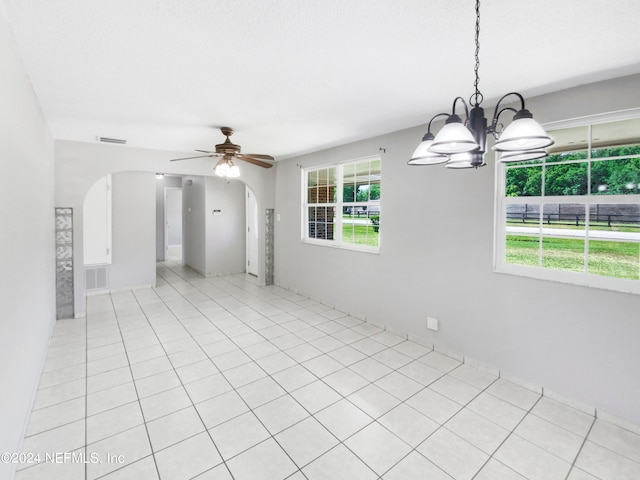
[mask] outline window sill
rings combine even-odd
[[[347,250],[370,254],[374,254],[378,255],[380,252],[380,247],[370,247],[359,245],[355,245],[342,243],[338,243],[334,241],[310,239],[302,239],[300,243],[311,245],[326,247],[342,250]]]
[[[551,270],[537,267],[511,264],[506,264],[498,267],[494,267],[494,273],[501,274],[511,275],[533,279],[598,289],[622,293],[640,295],[640,280],[635,280],[601,276],[593,274],[589,274],[578,272]]]

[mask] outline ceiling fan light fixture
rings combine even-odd
[[[218,161],[213,170],[214,170],[214,174],[221,177],[227,177],[227,176],[229,172],[230,168],[227,157],[225,156]]]
[[[238,166],[234,164],[230,156],[224,155],[218,162],[214,168],[214,174],[223,178],[236,178],[240,176],[240,170]]]
[[[227,176],[229,178],[236,178],[240,176],[240,170],[238,166],[234,164],[230,166]]]

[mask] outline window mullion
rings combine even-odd
[[[588,165],[587,172],[587,195],[591,195],[591,181],[592,159],[592,126],[591,124],[587,126],[587,158]]]
[[[585,224],[584,247],[584,273],[588,273],[589,249],[589,240],[590,218],[591,205],[592,204],[588,203],[584,205],[585,209]]]
[[[335,229],[336,241],[341,244],[343,243],[343,220],[342,216],[343,208],[343,165],[339,164],[336,168],[336,173],[337,177],[336,182],[336,186],[337,190],[336,199],[337,202],[335,208]]]

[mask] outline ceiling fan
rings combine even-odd
[[[240,145],[233,144],[229,138],[235,131],[229,127],[220,127],[222,134],[226,136],[225,142],[216,145],[214,152],[203,150],[195,150],[206,154],[191,157],[179,158],[170,161],[179,161],[198,158],[211,157],[222,157],[218,162],[214,168],[214,174],[224,177],[236,177],[240,174],[239,169],[233,162],[233,158],[240,160],[265,168],[270,168],[274,165],[268,162],[276,161],[273,156],[261,154],[242,154]]]

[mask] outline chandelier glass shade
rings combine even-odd
[[[542,158],[546,156],[546,153],[544,149],[538,149],[540,150],[520,151],[506,151],[501,153],[499,160],[501,162],[516,162],[527,161]]]
[[[481,154],[476,152],[464,152],[450,155],[449,160],[444,167],[451,169],[462,169],[475,168],[486,165],[485,164]]]
[[[552,144],[553,140],[548,136],[540,124],[534,120],[530,112],[524,108],[516,114],[512,123],[505,128],[500,136],[496,141],[493,147],[494,150],[504,152],[522,152],[542,149]]]
[[[431,124],[433,120],[441,116],[449,116],[445,113],[441,113],[432,118],[429,123],[428,132],[423,137],[421,142],[416,149],[408,163],[410,165],[433,165],[447,162],[449,159],[448,155],[434,152],[430,149],[435,137],[431,132]]]
[[[517,92],[506,93],[497,103],[491,121],[488,122],[481,105],[483,97],[479,89],[479,42],[480,20],[480,1],[476,0],[476,13],[475,90],[467,103],[461,96],[454,99],[451,114],[439,113],[430,119],[427,132],[408,163],[410,165],[431,165],[445,163],[446,168],[476,168],[486,165],[484,158],[487,147],[487,136],[491,136],[496,140],[492,149],[501,153],[500,161],[511,162],[532,160],[546,156],[545,148],[554,143],[539,123],[535,121],[530,111],[525,108],[524,98]],[[441,116],[447,116],[445,124],[435,136],[431,131],[432,121]],[[499,122],[500,117],[506,110],[515,113],[513,120],[505,129]],[[502,108],[502,103],[506,100],[518,100],[520,104],[518,110],[509,106]],[[457,103],[463,104],[465,114],[464,121],[456,112]]]
[[[432,165],[447,162],[450,158],[446,155],[437,153],[430,150],[434,137],[434,135],[429,132],[423,137],[422,141],[417,147],[408,163],[410,165]]]
[[[470,129],[465,126],[459,116],[453,113],[446,121],[444,126],[435,138],[430,148],[432,152],[449,155],[477,150],[480,148],[473,135]]]

